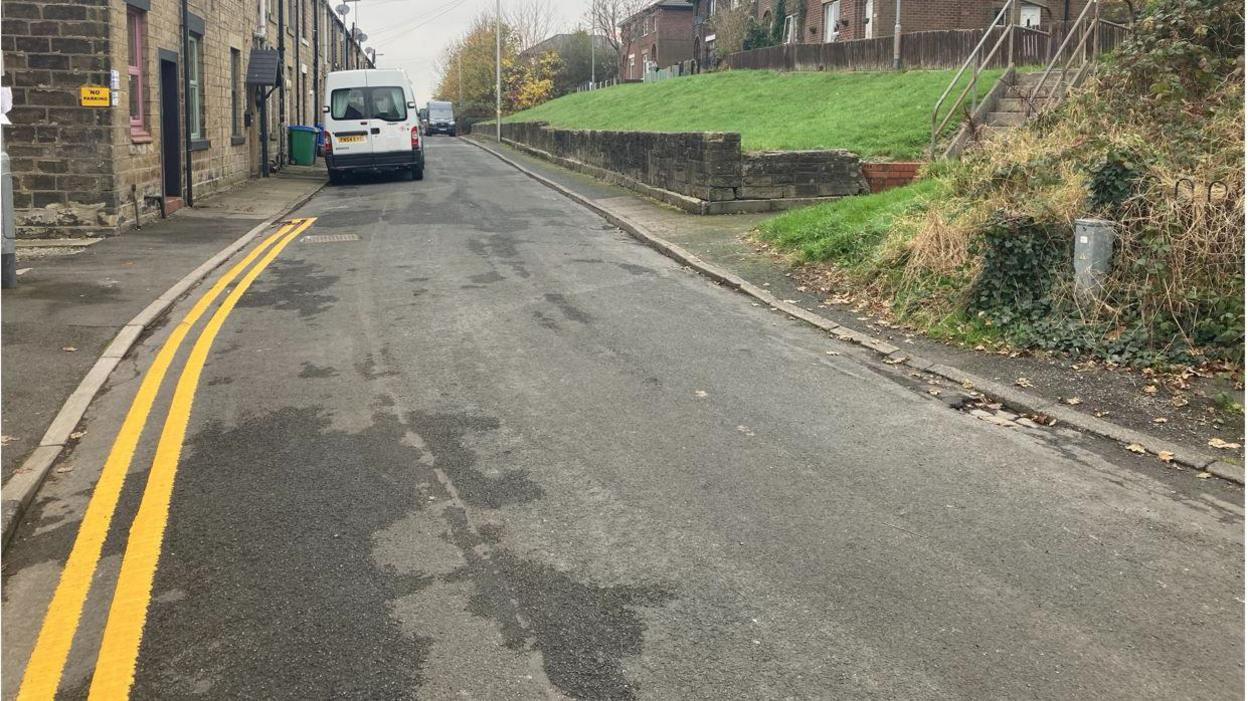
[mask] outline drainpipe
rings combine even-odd
[[[186,164],[185,169],[185,186],[184,201],[187,206],[193,206],[193,177],[191,131],[191,115],[189,110],[190,98],[190,89],[189,72],[190,66],[189,43],[189,0],[181,0],[181,16],[183,81],[184,151]],[[203,108],[201,104],[201,114]]]
[[[319,123],[321,116],[320,84],[319,86],[320,77],[319,73],[320,69],[319,18],[321,12],[323,0],[313,0],[315,7],[313,14],[312,41],[313,59],[313,69],[314,103],[312,107],[313,124]]]
[[[303,0],[299,0],[295,4],[295,16],[291,18],[295,28],[294,55],[296,102],[296,116],[294,120],[298,123],[302,123],[304,112],[303,106],[304,100],[304,80],[301,68],[301,52],[303,21]]]
[[[277,0],[278,8],[278,44],[277,48],[279,59],[279,134],[278,167],[285,165],[285,135],[284,128],[287,124],[286,105],[286,85],[285,42],[285,6],[287,0]]]

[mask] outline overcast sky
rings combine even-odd
[[[435,62],[447,45],[466,31],[475,16],[486,10],[493,12],[494,0],[359,0],[348,4],[357,15],[356,20],[368,37],[364,44],[377,49],[379,67],[401,67],[407,71],[413,83],[418,102],[423,105],[431,96],[436,86]],[[590,0],[549,0],[557,16],[557,30],[575,27],[576,23],[582,21]],[[504,15],[509,3],[517,0],[502,0]],[[347,14],[346,21],[349,26],[353,15]]]

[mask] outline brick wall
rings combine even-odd
[[[14,177],[14,207],[19,230],[23,236],[97,235],[112,230],[116,221],[116,198],[112,175],[111,131],[116,109],[78,107],[78,93],[80,85],[109,85],[109,15],[106,0],[4,0],[2,29],[7,83],[12,86],[14,106],[9,115],[12,125],[5,128],[5,147],[10,156]]]
[[[894,162],[882,163],[862,163],[862,172],[868,183],[872,194],[908,184],[917,179],[919,171],[923,164],[919,162]]]
[[[674,133],[567,130],[552,128],[541,122],[503,123],[502,137],[557,158],[602,169],[646,185],[708,202],[719,203],[737,200],[766,200],[844,196],[866,193],[868,188],[857,155],[841,150],[785,152],[743,153],[740,147],[740,135],[735,133]]]
[[[620,74],[625,80],[640,80],[644,75],[646,60],[652,60],[658,67],[663,68],[694,57],[693,8],[668,8],[655,6],[637,15],[621,28],[623,42],[620,53]],[[634,63],[630,68],[628,56],[634,55]]]

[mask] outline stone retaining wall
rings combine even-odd
[[[555,129],[542,122],[504,123],[502,133],[504,140],[570,167],[596,174],[645,191],[659,189],[666,194],[647,193],[693,212],[714,213],[779,210],[820,200],[870,192],[858,156],[844,150],[742,153],[739,134],[710,132],[668,133]]]

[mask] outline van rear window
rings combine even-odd
[[[388,121],[403,121],[407,119],[407,107],[402,87],[385,86],[387,87],[362,87],[338,89],[331,92],[331,117],[340,120],[373,118]]]

